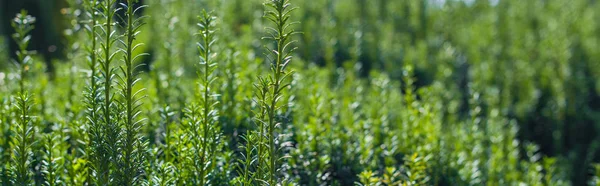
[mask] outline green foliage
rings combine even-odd
[[[60,155],[62,149],[58,148],[60,141],[59,135],[51,133],[43,137],[44,153],[44,160],[42,160],[42,172],[45,178],[45,185],[51,186],[60,185],[64,182],[61,180],[60,173],[63,167],[63,159]]]
[[[18,81],[19,87],[14,105],[16,109],[14,122],[11,128],[11,132],[9,138],[12,138],[9,146],[13,149],[12,156],[12,168],[14,177],[11,183],[18,185],[29,185],[33,183],[31,167],[33,159],[33,147],[35,142],[34,135],[36,131],[34,123],[32,111],[33,103],[31,94],[28,92],[32,91],[27,87],[29,70],[32,68],[32,59],[28,50],[27,52],[27,47],[30,41],[31,37],[28,33],[32,31],[35,19],[29,15],[24,9],[14,20],[12,25],[16,32],[13,37],[19,48],[15,62],[18,68],[19,76]]]
[[[95,168],[96,175],[92,175],[97,179],[96,184],[115,184],[114,179],[117,169],[118,153],[120,139],[119,138],[120,129],[117,121],[120,114],[114,97],[113,88],[115,81],[114,79],[116,72],[115,66],[111,64],[119,53],[113,50],[115,42],[119,41],[119,37],[114,29],[115,24],[113,19],[117,11],[114,0],[101,1],[98,10],[102,19],[99,24],[100,32],[99,37],[100,45],[99,47],[101,52],[98,56],[98,60],[100,68],[100,84],[102,94],[100,99],[103,101],[100,106],[100,116],[97,121],[99,126],[102,137],[95,142],[99,148],[94,156],[98,157],[102,161],[98,161],[99,166]]]
[[[255,173],[251,170],[258,159],[256,158],[255,153],[258,145],[254,144],[259,141],[257,134],[251,132],[242,137],[244,143],[239,148],[244,150],[240,153],[241,157],[238,161],[237,168],[238,177],[233,181],[237,185],[252,185],[254,179]]]
[[[97,10],[98,2],[94,0],[84,2],[86,16],[89,20],[85,25],[87,38],[90,42],[90,44],[86,46],[86,59],[89,70],[88,80],[86,80],[86,86],[84,95],[85,99],[85,124],[87,127],[85,128],[88,133],[85,151],[88,156],[87,161],[88,163],[85,167],[91,181],[97,185],[104,183],[101,181],[106,181],[106,178],[102,177],[107,170],[108,163],[108,158],[104,152],[104,135],[101,120],[101,111],[100,111],[102,102],[101,97],[101,90],[98,56],[98,20],[99,11]]]
[[[128,0],[126,4],[122,4],[122,8],[125,12],[125,20],[121,20],[127,25],[124,29],[123,39],[118,38],[122,45],[119,51],[122,52],[122,64],[119,68],[121,73],[116,76],[121,80],[119,81],[121,99],[116,101],[118,109],[124,113],[116,120],[120,122],[117,130],[123,130],[119,133],[117,138],[121,139],[118,145],[123,149],[117,149],[120,151],[118,156],[117,165],[119,171],[116,180],[116,185],[138,185],[143,183],[142,177],[144,169],[143,167],[145,159],[145,151],[147,145],[140,132],[145,121],[140,118],[142,102],[144,96],[140,95],[145,89],[136,89],[136,84],[141,80],[137,77],[139,72],[139,68],[138,59],[145,54],[133,54],[143,43],[135,43],[136,38],[139,34],[140,27],[143,25],[142,19],[134,17],[144,6],[133,9],[134,0]]]
[[[18,68],[0,70],[0,185],[474,185],[568,185],[597,184],[598,145],[596,132],[599,68],[597,46],[597,2],[578,0],[516,1],[420,1],[344,0],[310,1],[276,0],[215,0],[193,1],[151,0],[142,1],[85,0],[68,2],[65,12],[70,33],[66,36],[66,57],[55,62],[53,71],[38,61],[39,55],[30,51],[28,32],[32,29],[33,18],[20,14],[14,23],[17,52],[15,59]]]
[[[105,167],[108,160],[103,151],[103,141],[104,136],[101,125],[100,112],[102,102],[101,99],[99,66],[97,49],[98,39],[98,12],[97,8],[99,3],[95,0],[84,1],[86,17],[88,22],[85,25],[87,39],[91,42],[85,47],[86,51],[86,61],[90,71],[88,77],[84,94],[85,100],[85,126],[85,130],[88,134],[85,139],[87,139],[86,143],[85,154],[90,157],[86,159],[88,164],[85,167],[87,174],[93,179],[93,183],[100,184],[105,178],[93,176],[94,175],[103,176],[102,172],[106,171]]]
[[[279,173],[280,150],[278,142],[282,140],[278,137],[281,132],[279,128],[282,124],[277,117],[282,108],[280,103],[284,98],[283,92],[289,87],[288,78],[291,74],[287,69],[292,57],[293,51],[291,38],[295,32],[291,29],[290,16],[294,8],[290,8],[289,0],[271,0],[264,4],[270,9],[265,12],[265,18],[272,22],[273,27],[267,27],[267,32],[269,36],[264,38],[272,41],[276,43],[274,48],[266,47],[271,54],[267,54],[267,59],[270,63],[271,74],[267,77],[259,77],[259,84],[255,85],[259,89],[260,94],[258,103],[261,109],[258,120],[261,129],[260,136],[266,138],[264,141],[260,140],[259,146],[266,146],[266,154],[259,153],[258,159],[263,159],[267,161],[259,163],[260,168],[266,168],[267,172],[264,181],[270,185],[280,184]]]
[[[191,168],[192,173],[191,184],[200,185],[212,184],[208,176],[215,173],[216,161],[217,157],[220,153],[221,142],[220,140],[221,136],[220,127],[218,124],[218,111],[215,109],[218,104],[216,90],[214,83],[217,78],[215,72],[217,65],[214,59],[213,49],[215,44],[215,17],[205,11],[199,18],[200,22],[198,23],[199,29],[198,35],[200,39],[197,45],[198,51],[200,55],[200,60],[197,71],[199,78],[196,91],[196,100],[198,101],[191,104],[186,108],[186,114],[187,118],[184,122],[184,129],[186,138],[185,142],[189,143],[190,149],[193,153],[189,161],[192,161]]]
[[[25,84],[27,77],[27,73],[32,65],[32,59],[29,51],[27,51],[28,46],[31,40],[31,36],[27,34],[34,29],[33,25],[36,19],[27,14],[27,11],[23,10],[17,16],[11,24],[14,29],[15,29],[15,33],[12,37],[17,44],[18,45],[17,58],[15,62],[19,69],[19,90],[20,94],[24,94],[27,88]]]
[[[16,99],[17,117],[14,128],[12,132],[13,136],[12,135],[11,147],[13,150],[12,161],[13,159],[13,169],[15,177],[12,183],[18,185],[29,185],[33,183],[31,176],[33,175],[30,167],[33,156],[33,151],[32,146],[35,141],[34,137],[35,129],[33,125],[32,117],[30,113],[32,108],[32,98],[26,91],[24,94],[20,94]]]

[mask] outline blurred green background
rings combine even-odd
[[[34,39],[31,45],[31,49],[43,54],[45,60],[50,61],[51,59],[65,57],[62,53],[64,48],[65,43],[63,33],[67,25],[63,16],[65,13],[61,13],[61,9],[67,7],[66,1],[62,0],[0,0],[0,34],[2,34],[5,40],[12,40],[9,36],[14,32],[10,25],[13,17],[23,9],[27,10],[32,16],[36,17],[37,21],[35,27],[39,29],[34,30],[32,34]],[[15,50],[16,46],[13,42],[9,42],[8,46],[11,51]],[[2,63],[1,67],[5,68],[8,63]],[[9,52],[11,54],[15,52]]]
[[[357,68],[361,78],[369,79],[371,72],[383,72],[389,74],[392,80],[398,82],[402,80],[403,67],[409,64],[415,66],[416,87],[427,87],[440,82],[444,88],[442,102],[446,115],[443,120],[450,122],[470,118],[469,109],[473,95],[481,96],[478,102],[482,111],[498,110],[500,116],[516,122],[518,126],[518,139],[538,144],[542,154],[563,159],[561,165],[574,185],[586,184],[593,172],[591,165],[600,159],[600,67],[600,2],[593,0],[386,0],[292,0],[299,9],[293,18],[301,23],[296,28],[304,34],[296,36],[300,47],[296,56],[307,65],[315,64],[322,68],[334,70],[339,67]],[[53,74],[54,61],[66,60],[65,48],[70,45],[65,36],[65,30],[70,29],[73,24],[63,17],[68,5],[64,0],[0,0],[0,33],[3,37],[0,49],[3,55],[12,54],[15,47],[9,36],[12,32],[9,22],[21,8],[26,10],[37,19],[30,49],[37,51],[47,64],[47,72]],[[261,0],[230,0],[224,1],[202,1],[211,9],[216,9],[224,26],[222,31],[234,36],[224,41],[255,35],[258,39],[262,34],[262,27],[256,27],[255,20],[260,20],[262,13]],[[156,32],[155,26],[145,30],[146,37],[141,39],[148,44],[147,52],[162,50],[164,37],[148,37]],[[161,8],[174,8],[188,1],[174,1],[148,0],[142,3],[168,3],[176,5],[152,8],[147,11],[162,12]],[[155,13],[149,21],[170,24],[191,24],[178,22]],[[195,5],[175,12],[181,17],[195,15],[200,12]],[[243,40],[248,47],[261,48],[254,40]],[[6,69],[10,63],[1,55],[0,69]],[[183,66],[192,66],[192,61],[182,61]],[[180,55],[193,55],[183,49]],[[178,36],[185,42],[184,34]],[[524,151],[525,146],[518,146]]]

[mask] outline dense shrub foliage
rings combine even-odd
[[[564,185],[599,184],[600,139],[600,65],[599,36],[600,2],[584,0],[474,0],[470,1],[402,0],[144,0],[67,0],[67,7],[60,10],[68,28],[64,33],[65,58],[47,63],[29,46],[36,19],[23,11],[12,20],[13,37],[0,38],[0,43],[14,42],[18,48],[10,55],[5,43],[0,47],[0,185]]]

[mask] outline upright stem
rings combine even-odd
[[[200,184],[206,184],[205,178],[207,174],[212,168],[205,165],[213,159],[215,141],[214,137],[218,132],[218,128],[214,127],[211,117],[214,103],[211,101],[210,92],[210,86],[212,79],[211,75],[213,71],[214,65],[211,59],[211,44],[214,40],[212,30],[214,18],[205,11],[200,23],[201,28],[200,35],[201,35],[200,52],[201,58],[204,60],[202,64],[203,66],[204,73],[202,77],[203,92],[202,99],[203,103],[202,118],[202,127],[201,125],[202,132],[201,145],[202,151],[200,155],[200,164],[202,167],[200,170]]]
[[[124,161],[126,170],[125,175],[125,183],[127,186],[131,185],[135,176],[135,171],[131,165],[133,149],[134,145],[135,137],[135,132],[133,127],[134,118],[133,101],[132,90],[134,81],[133,72],[132,55],[133,39],[133,5],[129,0],[128,2],[126,15],[127,19],[127,32],[126,34],[127,38],[125,58],[126,84],[125,90],[126,112],[126,117],[125,130],[126,134],[125,149],[125,161]]]
[[[269,155],[269,162],[268,166],[270,174],[268,183],[271,185],[275,185],[277,181],[277,176],[276,178],[278,156],[275,142],[276,138],[276,129],[278,123],[276,119],[277,106],[279,99],[282,95],[281,94],[282,83],[285,79],[285,68],[290,59],[286,59],[289,53],[285,48],[288,43],[289,34],[286,29],[290,25],[286,23],[289,17],[290,10],[286,10],[289,5],[287,0],[272,0],[270,6],[275,10],[267,14],[272,17],[267,17],[276,25],[274,39],[277,45],[276,52],[275,53],[276,57],[274,66],[272,67],[273,73],[273,82],[270,82],[272,90],[269,90],[271,94],[270,101],[268,108],[268,137],[269,147],[268,151]]]
[[[207,156],[206,158],[206,153],[209,131],[208,127],[209,123],[209,111],[210,113],[209,104],[209,66],[210,62],[209,55],[209,48],[208,44],[210,39],[208,36],[204,36],[203,41],[206,46],[204,48],[204,54],[203,58],[205,59],[204,70],[204,92],[203,96],[204,96],[203,119],[203,130],[204,134],[202,138],[202,145],[203,143],[201,158],[201,165],[203,166],[200,173],[200,183],[202,184],[206,183],[204,182],[205,172],[204,165],[206,162]],[[208,24],[202,32],[207,35],[209,31]]]
[[[105,35],[104,58],[103,66],[104,74],[104,103],[103,107],[104,123],[103,122],[105,130],[101,131],[107,136],[105,143],[109,143],[105,146],[116,144],[110,144],[116,141],[112,133],[111,135],[113,126],[111,115],[111,106],[112,98],[111,100],[112,77],[113,74],[111,68],[111,64],[112,58],[110,50],[112,45],[112,15],[113,17],[112,8],[112,0],[105,0],[105,7],[104,13],[106,17]],[[100,183],[110,183],[110,167],[114,164],[110,162],[115,160],[115,153],[110,150],[111,146],[107,148],[103,148],[102,156],[109,156],[103,160],[107,160],[107,162],[103,162],[100,174]]]
[[[26,90],[25,83],[27,73],[31,59],[28,55],[27,47],[29,43],[28,36],[27,34],[33,29],[33,24],[36,19],[30,16],[23,9],[12,24],[12,25],[16,32],[16,36],[14,38],[19,48],[17,55],[17,61],[20,65],[19,92],[17,99],[17,104],[15,104],[18,114],[17,125],[14,132],[18,136],[14,136],[13,144],[18,147],[14,151],[14,161],[16,164],[14,168],[16,176],[15,184],[20,185],[27,185],[31,184],[30,175],[30,164],[29,159],[32,153],[31,145],[33,144],[35,130],[31,120],[30,111],[32,103],[30,94]]]

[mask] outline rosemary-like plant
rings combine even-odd
[[[120,40],[122,45],[121,52],[123,53],[122,66],[120,66],[121,74],[118,76],[120,79],[122,102],[119,102],[120,108],[124,109],[124,118],[120,127],[124,129],[120,137],[122,145],[119,162],[119,175],[117,179],[119,185],[138,185],[142,183],[144,169],[145,153],[146,144],[140,133],[144,120],[141,116],[140,108],[142,105],[142,99],[146,97],[141,95],[145,89],[133,90],[140,79],[137,77],[138,73],[138,69],[142,64],[138,64],[137,61],[141,56],[145,55],[145,53],[134,55],[135,50],[144,43],[135,43],[136,36],[140,33],[139,30],[144,23],[142,21],[143,17],[135,18],[136,13],[146,6],[140,6],[134,9],[134,3],[138,0],[127,0],[127,4],[121,4],[125,12],[125,20],[126,24],[124,36],[124,40]]]
[[[263,86],[268,85],[269,96],[264,102],[267,114],[266,129],[268,159],[267,165],[269,174],[267,183],[270,185],[276,185],[279,181],[277,173],[279,169],[278,163],[279,159],[279,149],[276,144],[278,140],[278,128],[281,123],[277,120],[277,115],[281,108],[280,102],[283,97],[283,91],[291,85],[286,81],[291,74],[287,69],[292,57],[293,52],[296,48],[292,47],[292,35],[296,33],[291,27],[294,23],[290,21],[291,12],[296,8],[292,8],[288,0],[269,0],[265,5],[268,9],[265,13],[265,18],[272,22],[274,27],[267,27],[269,36],[263,38],[276,42],[275,49],[268,48],[270,53],[267,57],[271,60],[271,73],[268,79],[269,84],[263,84]]]
[[[200,161],[200,165],[204,167],[200,171],[200,183],[204,184],[208,183],[205,180],[207,175],[212,169],[214,166],[215,155],[217,150],[218,140],[220,133],[220,128],[217,124],[216,120],[218,112],[215,107],[219,102],[213,98],[217,95],[211,91],[217,89],[211,85],[216,79],[214,72],[217,67],[217,63],[211,58],[214,58],[214,53],[212,52],[212,48],[216,40],[214,26],[216,18],[205,11],[203,11],[203,15],[200,17],[200,21],[198,25],[200,27],[200,31],[199,35],[201,40],[198,44],[198,48],[200,55],[202,72],[201,85],[203,91],[200,102],[203,106],[202,111],[202,130],[203,134],[202,141],[202,152]]]
[[[27,14],[28,11],[22,10],[16,17],[11,24],[15,31],[15,34],[12,36],[18,47],[16,54],[17,58],[15,63],[19,68],[19,93],[24,94],[27,88],[26,87],[27,72],[29,71],[32,66],[32,59],[29,52],[27,48],[31,40],[31,35],[28,34],[34,29],[33,23],[37,20],[35,18]]]
[[[243,153],[241,153],[242,158],[238,159],[237,169],[238,177],[234,181],[237,185],[241,185],[243,186],[248,185],[252,185],[254,178],[254,174],[251,169],[257,160],[256,156],[255,158],[256,144],[253,144],[258,141],[256,133],[250,132],[245,135],[241,137],[246,144],[241,145],[239,149],[243,149]]]
[[[195,153],[193,162],[195,171],[193,180],[194,184],[204,185],[209,183],[207,176],[214,168],[216,161],[215,155],[217,152],[218,141],[220,133],[220,128],[217,124],[217,113],[216,106],[218,102],[214,97],[217,95],[212,91],[217,89],[211,85],[216,80],[215,71],[217,65],[213,58],[215,57],[212,49],[215,42],[215,17],[204,11],[198,24],[200,30],[198,34],[201,41],[197,43],[200,56],[199,68],[197,72],[200,77],[199,86],[199,95],[197,104],[191,104],[188,108],[189,119],[187,123],[186,130],[189,136]]]
[[[31,110],[33,105],[31,96],[26,90],[24,94],[19,93],[16,105],[18,111],[17,124],[14,129],[13,134],[15,135],[12,142],[13,156],[14,168],[13,166],[14,175],[16,176],[12,183],[15,185],[27,185],[32,184],[33,181],[31,177],[33,172],[30,169],[33,153],[32,147],[35,142],[34,136],[35,130],[32,119]]]
[[[99,111],[101,115],[96,122],[100,122],[100,134],[101,138],[96,142],[99,148],[97,152],[94,156],[98,156],[101,159],[99,167],[95,167],[97,184],[114,184],[111,175],[117,170],[116,163],[118,156],[120,127],[117,122],[117,106],[114,99],[114,93],[112,89],[114,84],[115,69],[112,63],[119,51],[113,51],[113,45],[117,42],[119,38],[114,27],[114,22],[113,18],[119,9],[114,8],[116,0],[105,0],[98,5],[99,9],[98,12],[103,20],[103,22],[98,28],[100,32],[99,35],[101,54],[97,55],[100,68],[100,83],[102,94],[101,99],[103,102]]]
[[[60,145],[60,137],[53,133],[50,133],[45,135],[43,139],[44,153],[44,157],[42,161],[42,172],[44,175],[45,181],[45,185],[50,186],[60,185],[63,182],[60,177],[61,171],[63,167],[62,166],[60,154],[61,149],[57,147]]]
[[[257,124],[258,131],[255,131],[256,139],[256,143],[248,143],[245,145],[254,145],[257,151],[256,156],[256,167],[254,175],[255,180],[264,182],[265,174],[269,172],[268,170],[266,152],[268,145],[265,141],[267,137],[267,127],[266,118],[268,114],[268,107],[269,81],[266,79],[259,76],[257,79],[258,83],[254,84],[255,90],[255,101],[257,104],[259,110],[255,113],[254,120]],[[249,138],[251,134],[247,134],[246,137]],[[250,156],[247,153],[246,156]]]
[[[106,151],[105,141],[106,137],[102,121],[102,110],[103,106],[102,97],[102,86],[101,75],[107,71],[100,72],[101,68],[99,63],[98,44],[100,36],[99,29],[103,29],[99,23],[100,13],[98,0],[86,0],[84,5],[89,22],[85,25],[90,46],[86,46],[88,65],[90,70],[88,83],[86,89],[85,97],[86,113],[86,121],[88,133],[88,146],[86,155],[89,163],[88,182],[100,185],[108,182],[108,177],[110,161],[110,157]]]
[[[104,162],[108,161],[107,156],[102,153],[103,133],[100,121],[100,110],[102,102],[99,81],[100,78],[98,68],[99,68],[97,51],[98,47],[98,33],[97,29],[98,25],[98,0],[85,0],[84,3],[86,16],[90,19],[84,26],[86,30],[87,37],[89,40],[89,45],[85,46],[87,54],[87,62],[90,72],[85,94],[84,92],[86,111],[86,118],[85,122],[88,134],[87,141],[86,155],[89,163],[88,175],[90,179],[87,181],[94,181],[95,184],[101,184],[102,179],[101,179],[93,175],[102,175],[104,174],[99,174],[106,171]]]
[[[230,0],[226,1],[206,0],[64,0],[53,19],[64,19],[58,24],[38,31],[45,37],[66,26],[74,31],[61,37],[29,39],[30,21],[25,15],[17,19],[14,52],[16,68],[8,69],[4,53],[0,56],[0,185],[355,185],[480,185],[500,183],[507,185],[582,185],[591,175],[586,172],[600,150],[600,142],[593,136],[580,141],[582,153],[567,145],[556,142],[573,139],[573,130],[597,119],[600,84],[600,63],[594,62],[600,53],[596,52],[597,28],[589,24],[598,14],[600,4],[585,0],[575,0],[564,5],[564,1],[500,1],[496,6],[480,0],[468,7],[457,1],[431,5],[425,1],[353,0],[307,1],[279,0]],[[270,25],[265,34],[267,51],[261,50],[256,26]],[[264,21],[255,20],[256,7],[266,6]],[[307,32],[293,44],[293,28]],[[198,11],[199,6],[211,10],[218,19]],[[302,4],[300,12],[294,12],[290,2]],[[540,121],[548,121],[541,131],[534,130]],[[498,34],[489,34],[489,25],[496,25]],[[292,27],[292,20],[300,18],[304,24]],[[26,51],[35,47],[42,50],[39,55]],[[78,43],[88,51],[76,50],[72,43]],[[74,66],[85,66],[85,74],[80,74]],[[484,19],[459,19],[472,14]],[[83,24],[89,37],[77,31]],[[293,51],[293,46],[302,46],[307,50]],[[396,17],[393,10],[408,10]],[[231,171],[231,162],[237,165],[237,173]],[[143,3],[152,8],[137,9]],[[564,125],[565,121],[573,121],[576,125]],[[598,133],[584,129],[585,135]],[[573,27],[565,32],[561,25]],[[267,57],[256,55],[262,52],[268,53]],[[81,24],[79,18],[91,20]],[[150,57],[136,55],[148,52]],[[137,68],[140,63],[150,67]]]
[[[15,175],[13,182],[14,185],[28,185],[34,182],[31,178],[32,172],[30,169],[33,153],[32,147],[35,142],[34,135],[35,131],[35,127],[33,123],[31,111],[33,106],[32,97],[26,87],[27,73],[31,67],[32,63],[32,59],[27,48],[31,39],[29,33],[34,27],[35,18],[27,15],[27,11],[23,10],[17,15],[12,25],[16,32],[13,37],[19,48],[17,52],[17,58],[15,62],[19,68],[19,91],[17,94],[16,103],[17,115],[16,124],[13,129],[14,138],[12,140],[11,144],[13,151],[12,157],[14,164],[13,171],[13,175]]]

